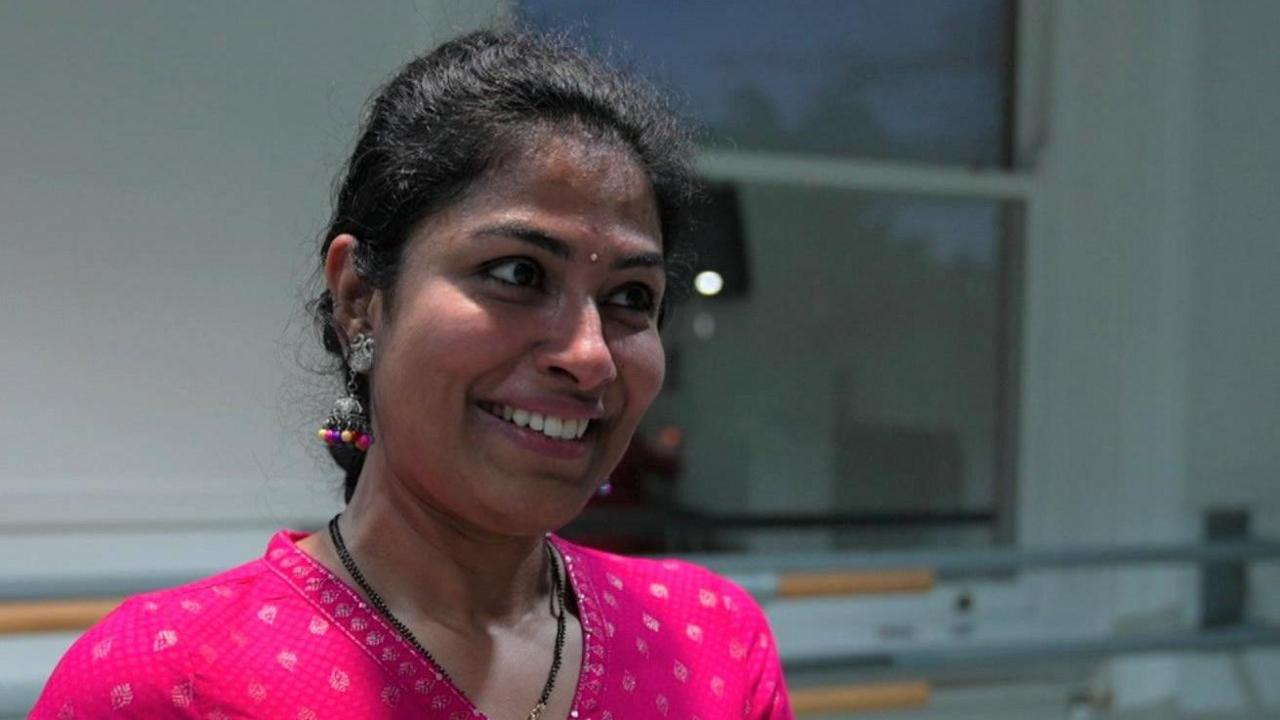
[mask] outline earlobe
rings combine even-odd
[[[333,298],[333,313],[336,324],[350,337],[367,328],[370,320],[368,313],[374,293],[372,288],[355,269],[355,251],[359,241],[352,234],[341,234],[332,239],[325,258],[324,271],[328,288]]]

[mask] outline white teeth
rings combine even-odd
[[[553,416],[547,416],[537,413],[506,405],[499,407],[493,407],[494,413],[521,427],[527,427],[543,433],[549,437],[568,440],[581,438],[585,433],[590,423],[590,419],[566,419]]]

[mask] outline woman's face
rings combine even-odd
[[[383,454],[383,466],[421,500],[470,528],[505,534],[533,534],[556,528],[573,518],[620,459],[640,419],[662,386],[665,358],[655,318],[665,288],[660,227],[652,189],[642,169],[628,153],[611,143],[549,134],[499,163],[460,199],[422,222],[411,234],[393,293],[371,317],[378,348],[373,373],[375,452]]]

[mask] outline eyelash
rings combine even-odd
[[[510,286],[523,288],[532,287],[541,287],[545,274],[539,264],[531,259],[523,258],[508,258],[491,263],[484,268],[485,277],[494,281]],[[514,268],[521,265],[534,268],[535,278],[532,283],[522,283],[499,276],[496,271],[501,268],[510,267]]]
[[[537,262],[528,258],[508,258],[491,263],[484,268],[484,278],[514,288],[525,288],[542,289],[546,273]],[[645,295],[637,304],[619,303],[613,305],[622,309],[647,315],[652,315],[657,305],[654,291],[644,283],[635,282],[626,285],[612,292],[609,298],[628,293],[633,290],[641,290]],[[500,275],[499,270],[505,268],[515,268],[522,265],[533,268],[535,276],[529,283],[523,283]]]

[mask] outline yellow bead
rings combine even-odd
[[[320,428],[317,432],[317,436],[319,440],[323,442],[327,440],[327,430],[324,428]]]
[[[342,441],[346,443],[350,443],[354,439],[354,435],[352,431],[348,430],[343,430],[341,433],[341,437]]]

